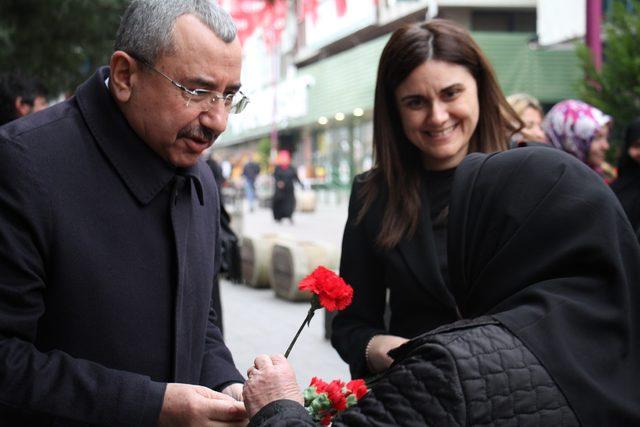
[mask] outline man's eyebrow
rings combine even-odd
[[[185,83],[189,85],[193,89],[197,89],[216,90],[217,84],[215,80],[209,79],[202,77],[188,78]],[[236,92],[240,90],[241,84],[239,83],[238,83],[225,87],[224,92]]]

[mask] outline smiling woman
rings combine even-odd
[[[387,354],[389,350],[426,331],[459,318],[457,307],[448,288],[447,227],[449,196],[455,169],[469,152],[491,152],[505,149],[510,136],[522,127],[522,122],[508,104],[498,84],[492,67],[469,32],[448,20],[433,20],[425,23],[404,26],[393,33],[382,54],[378,71],[374,110],[374,144],[376,162],[372,170],[355,178],[344,235],[340,273],[354,288],[354,303],[334,319],[332,343],[349,366],[354,377],[370,375],[386,369],[393,361]],[[392,311],[388,324],[383,320],[387,303]]]

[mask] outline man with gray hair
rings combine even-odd
[[[228,114],[240,112],[248,101],[240,91],[241,51],[230,16],[210,0],[133,0],[123,17],[110,63],[78,88],[74,97],[38,114],[0,127],[0,425],[106,425],[110,426],[209,425],[218,421],[242,421],[246,415],[241,399],[243,376],[238,372],[214,322],[216,314],[212,307],[212,283],[220,262],[218,195],[211,171],[199,157],[226,128]]]

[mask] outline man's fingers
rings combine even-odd
[[[198,394],[206,398],[211,399],[224,400],[235,401],[236,399],[226,394],[215,391],[203,386],[199,386],[194,389]]]
[[[211,400],[210,409],[209,408],[208,418],[213,421],[239,421],[247,418],[247,415],[245,407],[243,403],[235,400],[234,398],[230,400]]]
[[[263,354],[264,355],[260,355],[255,358],[254,363],[255,368],[260,369],[270,365],[273,365],[271,358],[267,355]]]
[[[274,365],[288,364],[288,362],[284,355],[280,354],[274,354],[276,355],[271,355],[270,357],[273,364]]]

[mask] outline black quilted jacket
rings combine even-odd
[[[420,336],[394,351],[395,364],[379,379],[372,384],[370,392],[362,398],[358,404],[334,419],[333,426],[570,426],[580,425],[563,395],[545,369],[521,341],[492,319],[486,317],[480,319],[460,321]],[[315,425],[302,406],[290,400],[280,400],[266,406],[252,418],[250,426],[292,426]]]

